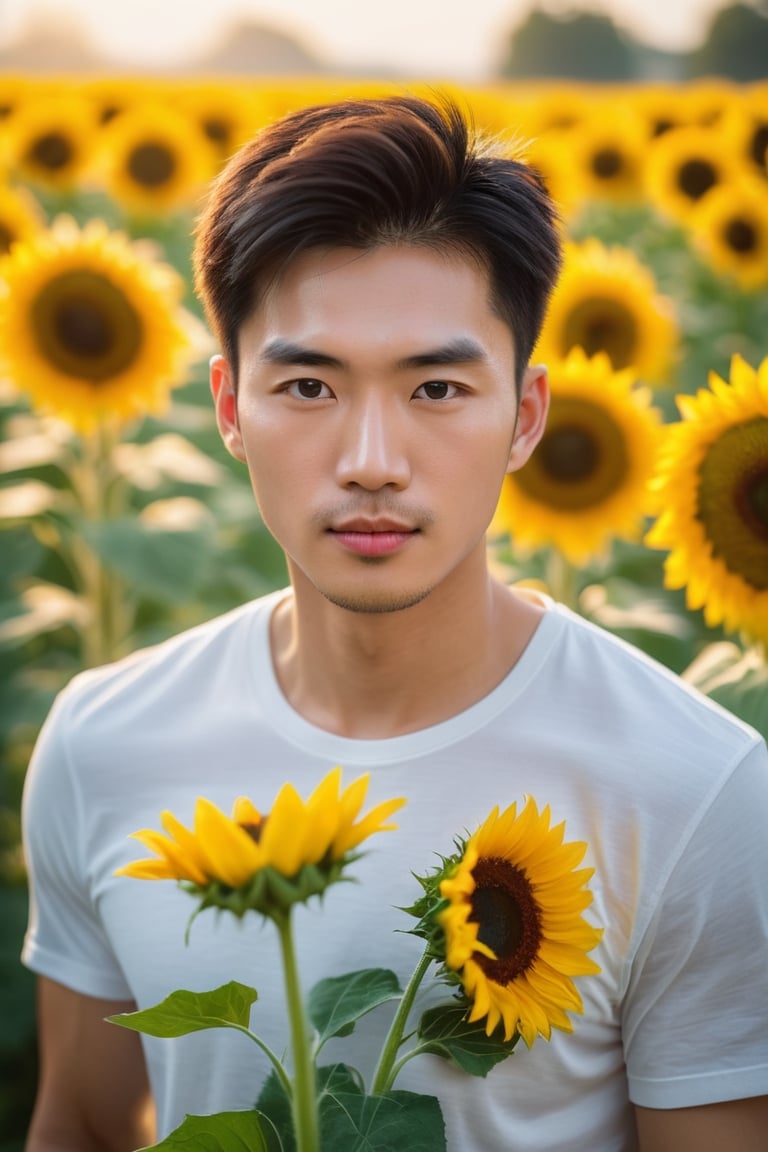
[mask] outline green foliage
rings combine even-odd
[[[358,1019],[380,1005],[399,998],[402,994],[398,979],[394,972],[384,969],[365,969],[337,977],[329,978],[318,982],[310,992],[308,1000],[309,1017],[318,1034],[317,1044],[318,1050],[329,1038],[347,1036],[352,1032]]]
[[[202,993],[184,990],[176,990],[160,1003],[148,1009],[107,1017],[112,1023],[156,1037],[169,1038],[182,1036],[197,1031],[220,1027],[232,1027],[240,1030],[248,1028],[251,1008],[257,997],[256,990],[235,981],[231,981],[217,989]]]
[[[762,13],[754,4],[735,3],[716,12],[713,16],[703,43],[687,57],[685,75],[691,79],[701,77],[717,76],[743,83],[763,80],[768,77],[768,17],[764,4]]]
[[[152,1152],[282,1152],[282,1146],[271,1124],[255,1110],[248,1110],[215,1114],[210,1116],[187,1116],[184,1122],[164,1140],[152,1147]],[[139,1152],[151,1152],[148,1148]]]
[[[490,1036],[486,1035],[485,1021],[470,1023],[467,1018],[467,1006],[463,1003],[452,1003],[437,1006],[424,1012],[418,1028],[419,1052],[434,1054],[446,1059],[459,1069],[471,1075],[484,1077],[498,1064],[512,1053],[519,1039],[517,1033],[509,1040],[505,1040],[502,1032],[496,1031]]]
[[[503,76],[514,79],[552,77],[604,81],[630,80],[634,74],[633,53],[629,42],[610,17],[593,12],[576,11],[557,17],[534,7],[525,21],[510,35],[508,52],[499,70]]]

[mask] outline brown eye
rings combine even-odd
[[[330,395],[330,392],[322,381],[311,378],[304,378],[291,382],[287,390],[292,394],[303,399],[315,399]]]
[[[431,381],[423,384],[417,389],[415,395],[430,400],[443,400],[451,398],[457,394],[457,390],[456,386],[444,381]]]

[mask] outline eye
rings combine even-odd
[[[332,397],[333,394],[326,384],[319,380],[314,378],[302,378],[290,382],[285,389],[287,393],[297,398],[309,400],[310,399],[323,399]]]
[[[414,398],[427,399],[433,401],[447,400],[456,397],[460,391],[457,386],[449,382],[436,380],[427,382],[419,386],[414,393]]]

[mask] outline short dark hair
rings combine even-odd
[[[216,179],[197,226],[194,258],[196,285],[212,329],[233,366],[237,367],[239,330],[268,287],[293,258],[312,248],[349,247],[367,251],[386,244],[406,243],[475,256],[489,272],[492,305],[514,334],[518,380],[533,350],[562,257],[555,208],[539,176],[525,164],[483,141],[454,101],[440,98],[430,101],[405,95],[366,100],[349,100],[303,108],[268,126],[233,156]]]

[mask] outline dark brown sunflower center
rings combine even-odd
[[[695,201],[699,199],[716,184],[718,180],[717,171],[711,162],[698,158],[691,158],[682,164],[678,173],[678,184],[680,189],[688,199]]]
[[[726,429],[710,447],[700,467],[697,514],[713,552],[729,570],[742,578],[755,589],[762,591],[768,589],[768,417],[759,417]]]
[[[594,175],[600,179],[609,180],[617,177],[622,171],[624,167],[624,158],[619,150],[607,147],[596,151],[592,157],[591,164]]]
[[[10,249],[11,245],[17,238],[15,234],[4,224],[0,222],[0,253],[7,253]]]
[[[251,838],[254,842],[259,843],[263,835],[268,817],[265,816],[259,823],[246,822],[239,825]]]
[[[545,435],[540,447],[543,466],[554,480],[565,483],[582,481],[592,474],[598,462],[599,446],[590,429],[575,425],[569,426],[563,425],[553,430],[550,435]]]
[[[736,217],[728,221],[723,234],[725,242],[731,250],[740,254],[746,254],[755,251],[759,242],[758,231],[750,220]]]
[[[63,134],[56,132],[49,132],[37,138],[30,147],[28,154],[32,162],[42,168],[55,172],[64,168],[71,162],[74,152],[70,140]]]
[[[554,397],[551,404],[548,427],[536,451],[528,462],[516,475],[516,482],[531,499],[559,511],[584,511],[602,504],[621,490],[630,468],[625,434],[612,415],[598,404],[579,397]]]
[[[229,145],[232,137],[232,126],[222,117],[211,116],[204,118],[202,124],[204,133],[212,142],[220,147],[225,148]]]
[[[474,958],[489,978],[502,985],[509,984],[530,966],[537,957],[542,937],[540,910],[525,872],[504,859],[491,857],[480,859],[472,870],[476,886],[471,898],[472,912],[470,919],[478,924],[478,939],[495,953],[495,960],[476,953]]]
[[[573,347],[581,346],[589,357],[601,351],[607,352],[614,368],[620,370],[631,365],[635,361],[638,344],[638,329],[635,317],[622,302],[616,299],[595,296],[576,302],[567,315],[563,329],[563,351],[566,355]]]
[[[752,136],[750,149],[751,155],[756,164],[765,170],[768,166],[768,122],[761,122],[756,125],[755,130]]]
[[[154,142],[146,142],[133,148],[128,159],[128,172],[132,179],[138,184],[147,188],[155,189],[171,181],[175,173],[177,165],[176,159],[171,150],[162,144]]]
[[[143,329],[140,317],[122,290],[102,275],[90,270],[76,270],[61,274],[44,285],[32,303],[31,320],[36,342],[43,356],[59,371],[66,375],[95,384],[103,383],[129,368],[138,355],[142,345]]]

